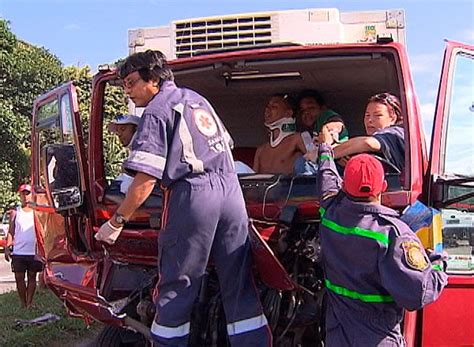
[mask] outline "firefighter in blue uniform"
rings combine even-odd
[[[436,300],[447,283],[447,276],[442,265],[445,257],[432,253],[428,256],[415,233],[404,223],[398,219],[398,212],[380,204],[381,193],[386,189],[383,167],[380,162],[369,154],[360,154],[350,159],[346,166],[342,184],[334,163],[334,155],[330,144],[333,140],[326,127],[319,136],[320,144],[320,169],[319,173],[321,204],[321,246],[327,291],[329,296],[326,317],[326,346],[404,346],[405,342],[400,330],[400,325],[404,310],[416,310]]]
[[[129,56],[120,67],[119,73],[124,83],[124,90],[137,107],[145,107],[129,157],[124,164],[124,170],[135,172],[135,176],[125,199],[111,219],[101,227],[95,238],[105,242],[113,243],[119,235],[124,223],[150,194],[156,181],[160,179],[164,192],[162,227],[159,236],[159,281],[157,286],[158,294],[156,301],[157,312],[151,330],[157,346],[187,346],[191,313],[209,258],[214,262],[219,280],[230,342],[234,346],[270,346],[272,338],[251,274],[251,258],[248,234],[248,218],[242,193],[235,171],[230,147],[232,141],[223,124],[207,100],[196,92],[176,86],[163,54],[158,51],[147,51]]]

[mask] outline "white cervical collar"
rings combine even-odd
[[[295,126],[296,118],[286,117],[269,124],[265,122],[265,127],[269,128],[270,134],[270,146],[275,147],[279,145],[282,141],[282,140],[296,132],[296,124]],[[274,130],[278,130],[278,136],[274,139]]]

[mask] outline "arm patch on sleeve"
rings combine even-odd
[[[421,251],[421,246],[418,242],[412,241],[406,241],[402,243],[403,251],[406,262],[408,266],[416,270],[421,271],[425,270],[429,265],[427,260],[422,250]]]

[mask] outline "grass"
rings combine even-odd
[[[94,323],[88,328],[82,319],[68,317],[66,311],[61,302],[50,290],[37,290],[34,299],[33,308],[27,309],[21,308],[20,302],[16,291],[14,291],[0,295],[0,346],[36,346],[46,346],[50,347],[57,346],[74,346],[80,341],[84,339],[90,338],[96,334],[101,327],[99,323]],[[16,319],[27,320],[36,318],[47,313],[54,313],[62,319],[42,326],[28,326],[18,329],[14,328]]]

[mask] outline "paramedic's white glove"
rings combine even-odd
[[[109,220],[101,226],[98,232],[94,236],[96,240],[100,241],[105,242],[111,245],[115,243],[116,240],[119,236],[123,228],[123,226],[116,227],[111,224],[110,220]]]

